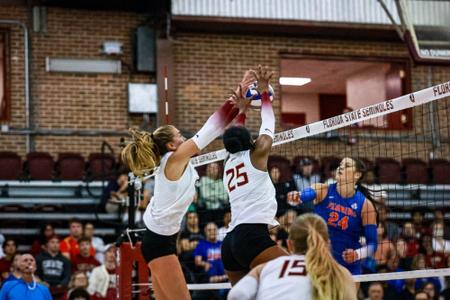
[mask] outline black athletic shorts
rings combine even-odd
[[[143,256],[147,263],[156,258],[177,253],[176,244],[178,233],[174,234],[175,235],[167,236],[158,234],[151,231],[147,228],[144,233],[142,241],[141,250]]]
[[[232,271],[249,271],[251,262],[262,252],[268,248],[277,245],[270,237],[267,224],[240,224],[227,234],[223,241],[221,251],[222,259],[225,270]]]

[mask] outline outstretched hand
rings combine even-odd
[[[256,79],[258,83],[257,88],[258,92],[261,94],[264,92],[269,92],[269,82],[272,77],[274,74],[274,72],[269,70],[267,66],[263,68],[261,65],[258,65],[258,69],[257,72],[250,70],[250,71]]]
[[[239,114],[244,113],[244,115],[246,111],[250,105],[251,101],[252,100],[247,100],[245,96],[245,92],[241,84],[239,84],[237,89],[236,91],[232,91],[230,98],[233,102],[235,106],[235,107],[239,109]]]

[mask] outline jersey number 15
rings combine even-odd
[[[227,185],[230,192],[234,190],[237,187],[242,186],[248,183],[248,177],[246,172],[242,172],[241,170],[244,166],[245,167],[244,163],[240,163],[240,164],[231,169],[226,170],[226,176],[228,180],[228,184]]]

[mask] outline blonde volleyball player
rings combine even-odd
[[[226,236],[222,245],[222,260],[229,279],[232,285],[236,283],[254,267],[277,257],[289,254],[281,248],[270,238],[268,226],[275,226],[279,224],[274,220],[277,207],[275,196],[275,189],[267,171],[267,163],[272,144],[275,125],[275,119],[269,95],[269,80],[273,74],[259,66],[258,73],[253,73],[258,82],[258,91],[261,96],[261,117],[262,121],[259,136],[254,143],[249,132],[243,125],[245,118],[245,107],[240,107],[240,113],[237,118],[237,125],[226,130],[223,137],[225,148],[230,154],[224,166],[224,184],[229,196],[231,208],[231,222]],[[235,96],[242,99],[243,94]]]
[[[286,257],[280,257],[256,267],[233,287],[228,295],[228,300],[266,299],[289,300],[299,299],[310,300],[357,300],[357,294],[356,287],[348,270],[335,261],[330,251],[329,246],[327,225],[320,216],[308,213],[297,218],[289,229],[288,247],[293,255]]]
[[[155,170],[155,186],[154,195],[144,214],[143,219],[147,229],[144,234],[142,244],[142,253],[151,271],[152,283],[156,299],[160,300],[171,299],[191,299],[189,294],[179,261],[176,255],[176,241],[182,219],[193,199],[195,194],[195,183],[198,178],[197,172],[190,163],[190,158],[204,148],[224,131],[225,127],[234,119],[238,112],[235,101],[228,99],[207,121],[194,137],[188,140],[183,137],[178,129],[171,125],[165,125],[160,127],[152,133],[140,131],[132,131],[132,141],[122,150],[122,159],[135,175],[142,175],[145,171]],[[241,85],[245,88],[255,79],[247,72]]]

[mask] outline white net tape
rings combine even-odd
[[[450,268],[444,268],[442,269],[435,269],[421,270],[400,272],[384,273],[373,274],[359,275],[354,275],[353,278],[355,282],[387,281],[394,280],[403,279],[418,278],[441,277],[450,276]],[[230,289],[232,284],[228,283],[204,283],[202,284],[187,284],[188,290],[211,290]],[[133,287],[145,286],[152,287],[151,283],[138,283],[133,285]]]

